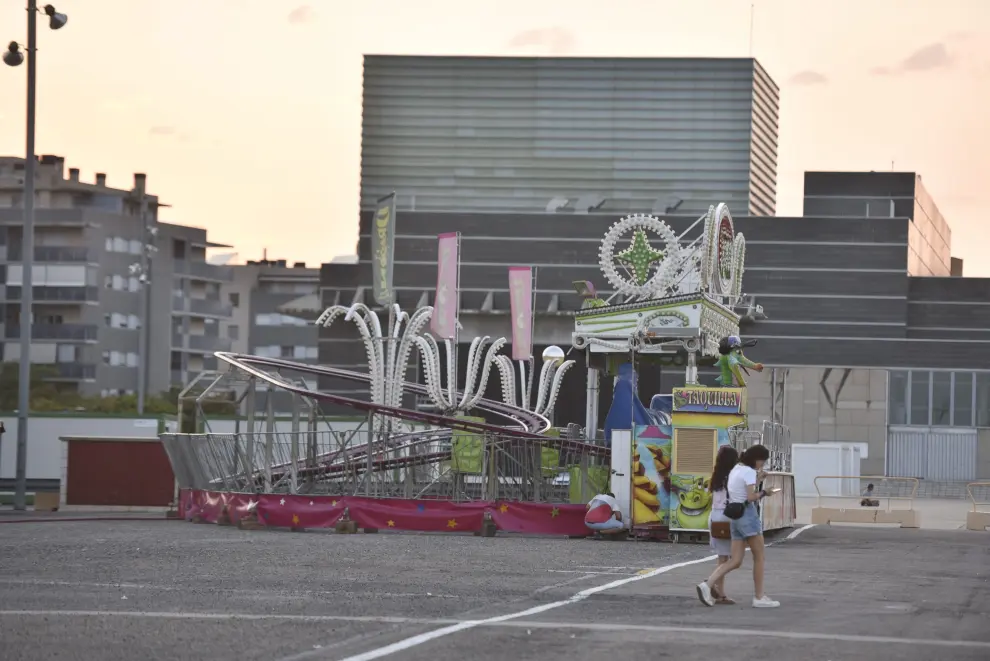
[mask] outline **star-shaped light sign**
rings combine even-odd
[[[450,529],[456,528],[458,524],[457,523],[455,519],[450,519],[452,520],[448,520],[447,524],[448,528],[452,528]]]
[[[641,229],[636,229],[633,234],[631,245],[626,249],[616,255],[616,259],[631,270],[635,281],[639,286],[648,282],[650,269],[655,262],[660,261],[664,258],[664,251],[654,249],[650,244],[645,231]]]
[[[502,504],[499,508],[500,512],[502,513],[506,513],[509,509],[508,505],[504,504]]]
[[[394,520],[388,520],[387,522],[387,526],[390,527],[394,527],[395,525],[395,524]]]
[[[559,514],[559,509],[556,507],[554,507],[551,512],[551,516],[552,518],[556,518]]]

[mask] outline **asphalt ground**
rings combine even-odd
[[[990,533],[812,527],[791,540],[779,537],[768,551],[767,591],[784,604],[779,610],[752,609],[749,563],[729,577],[727,589],[739,605],[707,608],[698,602],[693,586],[713,569],[706,546],[500,536],[493,539],[457,535],[292,533],[285,531],[246,531],[209,525],[135,521],[68,521],[0,526],[0,660],[13,661],[64,659],[91,661],[182,659],[290,661],[304,659],[366,661],[377,658],[411,660],[601,659],[616,656],[687,661],[744,659],[913,661],[990,659]]]

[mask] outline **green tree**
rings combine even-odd
[[[71,393],[60,392],[56,384],[49,380],[58,373],[51,365],[32,365],[30,372],[29,395],[32,410],[54,410],[47,407],[58,406],[69,408],[77,405],[78,396],[73,397]],[[17,409],[19,404],[19,364],[12,362],[2,362],[0,366],[0,411],[12,411]]]

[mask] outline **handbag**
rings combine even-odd
[[[730,502],[724,507],[724,514],[726,518],[733,520],[738,520],[744,515],[746,506],[744,503]]]
[[[729,522],[721,521],[716,522],[711,522],[710,531],[711,537],[717,539],[726,540],[731,539],[731,530]]]

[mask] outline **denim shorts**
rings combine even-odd
[[[731,521],[730,526],[731,536],[732,540],[744,540],[756,536],[762,535],[762,524],[757,508],[753,502],[749,502],[746,506],[743,516],[736,520]]]

